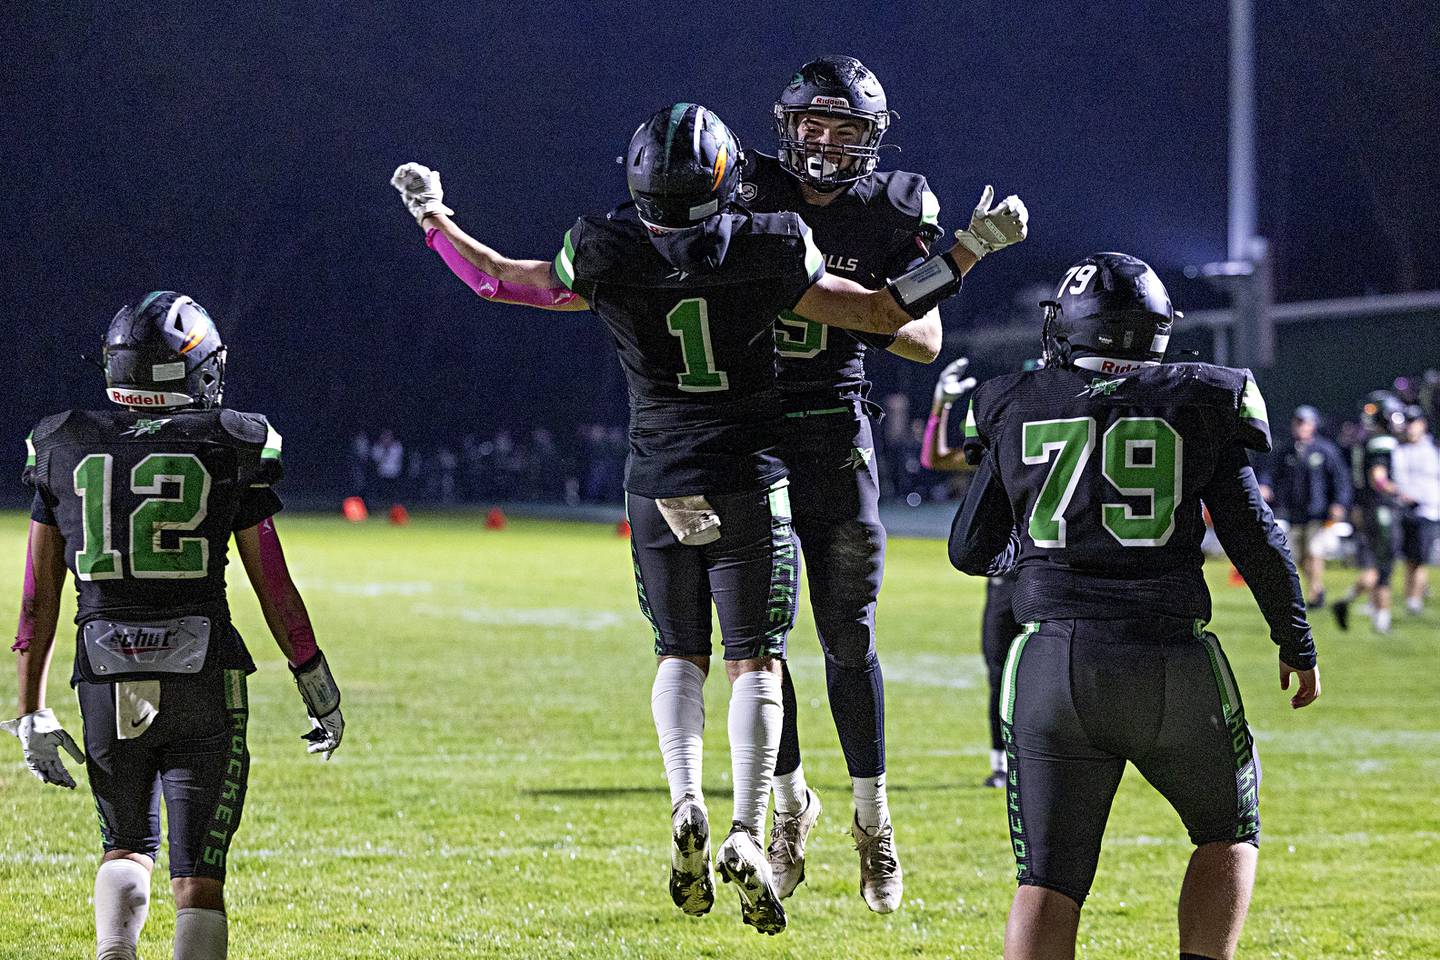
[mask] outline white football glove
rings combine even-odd
[[[942,408],[950,408],[966,393],[976,385],[976,378],[964,376],[969,363],[968,358],[962,357],[951,362],[942,372],[934,389],[932,410],[938,413]]]
[[[340,708],[341,696],[323,653],[318,651],[301,667],[292,667],[292,672],[312,723],[312,730],[301,736],[307,743],[307,753],[323,753],[326,761],[341,743],[345,724]]]
[[[972,253],[977,261],[988,254],[1023,241],[1027,236],[1028,212],[1022,200],[1012,193],[991,209],[990,204],[994,196],[993,186],[987,184],[973,213],[968,229],[956,231],[956,242]]]
[[[76,783],[63,764],[59,755],[59,748],[63,747],[77,763],[84,764],[85,756],[69,733],[63,729],[50,708],[45,708],[9,721],[0,722],[0,728],[19,739],[27,767],[40,781],[75,790]]]
[[[397,168],[390,181],[393,187],[399,192],[407,210],[416,220],[417,224],[423,224],[424,217],[435,214],[451,215],[454,211],[444,204],[439,172],[418,163],[410,162]]]

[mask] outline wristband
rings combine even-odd
[[[904,312],[916,319],[924,317],[931,309],[960,290],[963,282],[963,276],[952,258],[945,252],[926,259],[913,269],[887,282],[886,287]]]
[[[321,720],[339,708],[341,697],[323,652],[318,651],[302,666],[290,668],[310,717]]]

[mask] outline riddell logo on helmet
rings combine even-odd
[[[1100,372],[1114,374],[1125,373],[1140,369],[1143,364],[1139,361],[1127,362],[1104,359],[1100,365]]]
[[[847,98],[819,95],[812,98],[811,105],[818,106],[848,108],[851,106]]]
[[[148,391],[113,387],[108,390],[109,399],[113,402],[122,405],[134,407],[166,407],[186,404],[191,401],[187,395],[177,393]]]

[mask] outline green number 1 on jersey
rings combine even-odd
[[[708,392],[728,390],[728,377],[725,371],[716,370],[706,300],[699,298],[681,300],[667,315],[667,325],[672,335],[680,338],[685,370],[678,375],[679,390],[690,392]]]

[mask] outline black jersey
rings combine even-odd
[[[803,217],[824,257],[827,270],[875,290],[925,257],[931,244],[942,232],[938,225],[939,203],[922,175],[901,171],[875,172],[852,185],[826,207],[806,204],[798,179],[784,170],[775,158],[761,154],[749,154],[739,195],[746,208],[759,212],[794,211]],[[785,310],[776,321],[776,343],[780,355],[779,384],[788,409],[802,409],[857,392],[865,385],[864,354],[867,343],[885,346],[892,337],[833,329]]]
[[[792,308],[825,269],[806,225],[795,214],[721,214],[696,228],[653,239],[630,203],[604,215],[582,217],[567,234],[554,268],[560,282],[583,297],[608,326],[626,375],[631,413],[626,489],[649,498],[736,492],[762,488],[785,475],[775,452],[779,429],[773,327],[778,312]],[[689,251],[674,252],[690,241],[703,250],[691,263]]]
[[[1361,445],[1352,450],[1352,468],[1354,475],[1356,505],[1366,509],[1374,509],[1386,507],[1394,508],[1396,504],[1393,494],[1376,487],[1373,474],[1374,467],[1384,468],[1387,477],[1393,478],[1393,454],[1398,445],[1398,440],[1386,432],[1365,437]]]
[[[1314,663],[1297,575],[1281,534],[1259,493],[1244,450],[1269,451],[1270,437],[1263,400],[1248,371],[1194,362],[1143,367],[1123,376],[1104,376],[1084,369],[1052,368],[996,378],[975,390],[966,424],[966,456],[984,459],[985,482],[996,496],[985,517],[975,514],[967,522],[987,523],[1002,542],[1010,537],[1010,558],[1019,567],[1014,609],[1017,620],[1164,618],[1209,620],[1210,598],[1202,573],[1203,503],[1210,508],[1220,540],[1251,586],[1288,663],[1303,668]],[[979,490],[963,510],[975,511],[985,495]],[[951,546],[967,537],[958,518]]]
[[[42,419],[28,439],[24,480],[34,491],[31,519],[58,527],[65,541],[66,565],[75,577],[78,595],[77,624],[101,617],[122,622],[159,620],[192,615],[228,622],[225,575],[231,533],[259,524],[282,507],[271,487],[281,479],[281,437],[262,415],[227,410],[144,412],[120,409],[65,412]],[[206,667],[253,668],[253,663],[232,630],[213,633]]]

